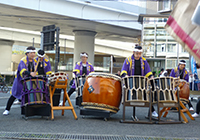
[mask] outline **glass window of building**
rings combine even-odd
[[[170,9],[171,1],[172,0],[159,0],[158,3],[158,12],[170,11],[171,7]]]
[[[167,60],[167,69],[175,69],[173,68],[177,67],[177,60]]]
[[[166,44],[162,43],[164,44],[157,44],[157,52],[165,52],[165,48]]]
[[[176,44],[167,44],[167,52],[176,52],[177,48],[176,50]]]

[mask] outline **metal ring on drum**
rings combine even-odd
[[[117,76],[112,74],[95,72],[94,73],[90,73],[86,78],[86,80],[83,89],[83,93],[82,97],[83,101],[82,104],[84,108],[89,109],[93,109],[109,111],[113,113],[117,113],[118,112],[121,101],[122,95],[121,78]]]

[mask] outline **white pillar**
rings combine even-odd
[[[9,72],[11,72],[11,68],[12,54],[12,46],[14,42],[13,41],[5,40],[0,40],[0,73]]]
[[[76,62],[82,61],[80,59],[80,53],[83,52],[87,52],[89,56],[88,58],[88,62],[90,62],[93,66],[94,64],[94,44],[96,32],[92,31],[82,30],[75,30],[73,31],[75,35],[74,51],[73,62],[73,67],[75,66]]]

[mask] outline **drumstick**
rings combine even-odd
[[[40,58],[38,56],[38,61],[34,72],[36,72],[38,65],[40,61]]]

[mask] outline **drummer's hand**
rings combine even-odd
[[[125,77],[130,77],[127,75],[125,75]]]
[[[155,77],[151,76],[150,79],[153,79]]]
[[[36,72],[32,72],[29,74],[33,77],[37,76],[36,75]]]

